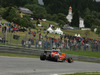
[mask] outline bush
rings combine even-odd
[[[30,27],[35,28],[35,27],[31,21],[31,18],[30,20],[29,16],[24,15],[22,19],[20,16],[20,13],[16,10],[17,9],[13,7],[9,7],[5,12],[3,18],[4,18],[9,21],[12,22],[13,22],[24,27]],[[9,12],[8,13],[8,11],[9,11]]]
[[[100,35],[100,26],[97,28],[97,32],[96,33]]]
[[[37,20],[36,25],[40,24],[40,22],[41,21]]]
[[[91,30],[92,31],[94,32],[94,29],[97,27],[94,25],[92,25]]]

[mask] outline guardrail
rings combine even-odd
[[[9,53],[18,54],[29,55],[38,56],[44,51],[41,49],[36,49],[24,48],[11,47],[7,46],[0,46],[0,52],[5,53]]]
[[[0,46],[0,52],[3,53],[7,53],[20,54],[27,55],[40,56],[41,52],[42,54],[44,50],[42,49],[37,49],[23,48],[12,47],[10,46],[11,47],[7,46]],[[68,54],[65,56],[70,57],[74,58],[73,59],[73,60],[82,61],[93,62],[100,63],[100,58],[95,58],[84,56],[72,55]]]
[[[100,58],[96,58],[84,56],[72,55],[69,54],[66,56],[71,57],[74,59],[72,60],[82,61],[91,62],[100,63]]]

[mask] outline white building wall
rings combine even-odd
[[[85,27],[84,22],[85,21],[81,18],[80,17],[79,24],[79,28],[84,28]]]

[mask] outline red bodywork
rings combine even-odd
[[[64,60],[65,58],[65,56],[59,54],[58,51],[52,51],[51,53],[51,57],[59,56],[59,60]]]
[[[63,61],[64,60],[68,62],[68,60],[66,58],[65,53],[58,54],[60,53],[57,51],[52,51],[51,53],[51,57],[53,57],[58,56],[59,58],[58,59],[59,61]],[[73,63],[73,60],[72,61]]]

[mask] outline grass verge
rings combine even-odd
[[[20,57],[33,58],[39,58],[39,56],[26,55],[16,54],[3,53],[0,53],[0,56],[4,56],[15,57]]]
[[[100,75],[100,72],[87,72],[85,73],[80,73],[68,74],[63,74],[66,75]]]
[[[60,52],[64,53],[69,54],[82,56],[86,56],[91,57],[100,58],[100,52],[96,52],[88,51],[66,51],[64,50]]]

